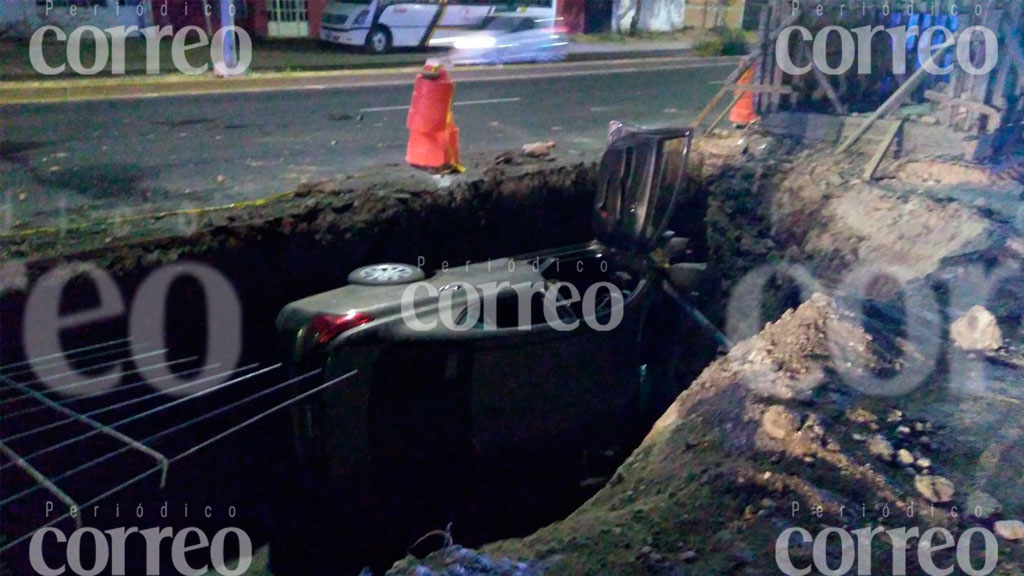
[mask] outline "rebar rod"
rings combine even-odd
[[[260,419],[306,398],[358,373],[354,370],[344,375],[296,396],[248,420],[246,424],[250,424]],[[159,470],[159,467],[155,467],[125,481],[85,503],[81,508],[87,508],[101,501],[105,498],[127,487]],[[71,513],[65,513],[30,532],[13,540],[0,548],[0,554],[29,539],[39,530],[53,525],[69,517]],[[170,461],[175,462],[224,437],[227,433],[222,433],[174,457]],[[279,389],[321,371],[316,370],[277,386],[273,389]],[[236,431],[241,427],[237,426],[231,431]],[[270,393],[270,389],[259,394]],[[255,395],[246,400],[255,399]]]
[[[130,447],[153,458],[162,465],[164,471],[162,476],[161,487],[165,484],[168,465],[167,458],[162,454],[140,443],[136,440],[83,414],[74,411],[57,403],[35,391],[13,382],[4,377],[0,376],[0,381],[6,381],[7,385],[12,386],[21,391],[32,396],[56,411],[66,414],[73,420],[78,421],[90,427],[94,428],[97,433],[105,434],[123,442]]]
[[[13,368],[18,368],[29,364],[33,361],[46,360],[51,358],[64,357],[75,354],[79,352],[96,349],[123,343],[131,341],[129,338],[126,338],[83,347],[67,351],[60,352],[43,356],[28,360],[21,361],[3,366],[0,366],[0,372]]]
[[[0,451],[10,459],[17,466],[21,469],[40,485],[44,487],[70,508],[74,506],[77,510],[77,503],[68,495],[58,487],[48,478],[21,457],[4,443],[0,441]],[[80,529],[82,526],[80,517],[75,516],[76,526]]]
[[[127,418],[109,425],[111,428],[135,421],[166,409],[215,391],[277,368],[282,365],[280,364],[254,372],[200,392],[162,405],[155,408]],[[27,455],[25,459],[36,457],[70,445],[96,435],[98,431],[92,431]],[[232,371],[246,370],[256,365],[251,365]],[[208,380],[222,375],[216,375],[206,378]],[[8,465],[0,466],[1,471]]]
[[[66,405],[86,399],[93,399],[117,392],[121,392],[172,378],[189,376],[207,368],[219,366],[220,363],[187,370],[179,374],[171,374],[155,378],[151,380],[144,380],[138,383],[125,386],[119,386],[85,395],[57,401],[59,404]],[[38,406],[3,415],[4,420],[47,409],[43,406]],[[197,356],[150,366],[146,368],[168,367],[196,360]],[[137,373],[142,370],[137,368],[122,374],[124,375]],[[91,383],[107,377],[100,377],[86,382]]]
[[[221,414],[238,406],[264,396],[322,371],[318,369],[291,379],[283,383],[250,396],[193,419],[189,420],[141,440],[144,443],[149,443],[197,423]],[[54,477],[54,481],[65,479],[97,465],[125,452],[127,448],[121,448],[58,475]],[[32,487],[0,501],[0,507],[10,503],[35,491],[39,487]]]

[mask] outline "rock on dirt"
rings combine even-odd
[[[782,406],[776,405],[770,407],[765,413],[762,418],[762,428],[767,435],[775,439],[780,440],[784,439],[796,432],[799,425],[799,420],[796,414]]]
[[[1012,541],[1024,540],[1024,522],[1016,520],[995,521],[994,527],[994,531],[996,535],[1004,539]]]
[[[849,421],[859,424],[866,424],[878,421],[877,420],[877,416],[863,408],[857,408],[857,409],[846,410],[846,416]]]
[[[894,454],[894,447],[890,442],[880,435],[876,434],[869,438],[867,445],[870,454],[887,463],[892,461]]]
[[[966,502],[967,513],[977,518],[984,520],[1002,511],[1002,504],[991,495],[986,492],[981,491],[977,491],[970,494]]]
[[[399,562],[388,571],[388,576],[540,576],[541,571],[525,562],[515,562],[506,558],[496,558],[456,545],[434,553],[421,561],[408,559]]]
[[[530,157],[539,158],[548,156],[556,145],[556,142],[552,141],[546,142],[536,142],[527,144],[523,146],[522,151],[523,155]]]
[[[924,498],[933,503],[946,503],[951,501],[955,492],[954,484],[948,479],[944,477],[935,475],[919,475],[915,477],[914,484],[917,490]]]
[[[965,314],[952,323],[950,333],[952,339],[957,346],[964,350],[980,350],[989,351],[1001,348],[1003,344],[1002,334],[994,315],[982,306],[976,305],[968,310]]]

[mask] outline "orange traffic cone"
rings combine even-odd
[[[740,127],[746,126],[760,119],[754,108],[754,92],[744,91],[730,112],[729,119],[735,126]],[[751,84],[754,74],[753,68],[748,68],[738,81],[739,85],[747,85]]]
[[[459,162],[458,129],[455,124],[452,112],[452,106],[454,95],[454,85],[445,69],[435,61],[428,61],[423,70],[417,77],[407,120],[407,127],[410,131],[406,159],[409,164],[415,167],[435,171],[465,171]]]

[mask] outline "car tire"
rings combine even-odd
[[[381,263],[358,268],[350,273],[347,280],[351,284],[370,286],[385,286],[407,284],[425,279],[425,273],[421,268],[403,263]]]
[[[392,47],[392,36],[390,32],[386,27],[378,25],[373,28],[367,36],[366,43],[367,51],[373,54],[384,54],[389,52]]]

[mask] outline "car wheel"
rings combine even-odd
[[[388,29],[382,26],[377,26],[372,29],[367,37],[366,45],[368,50],[372,53],[377,54],[384,54],[390,51],[392,44],[392,36]]]
[[[349,274],[348,282],[352,284],[372,286],[400,285],[414,282],[425,279],[424,271],[418,267],[401,263],[383,263],[358,268]]]

